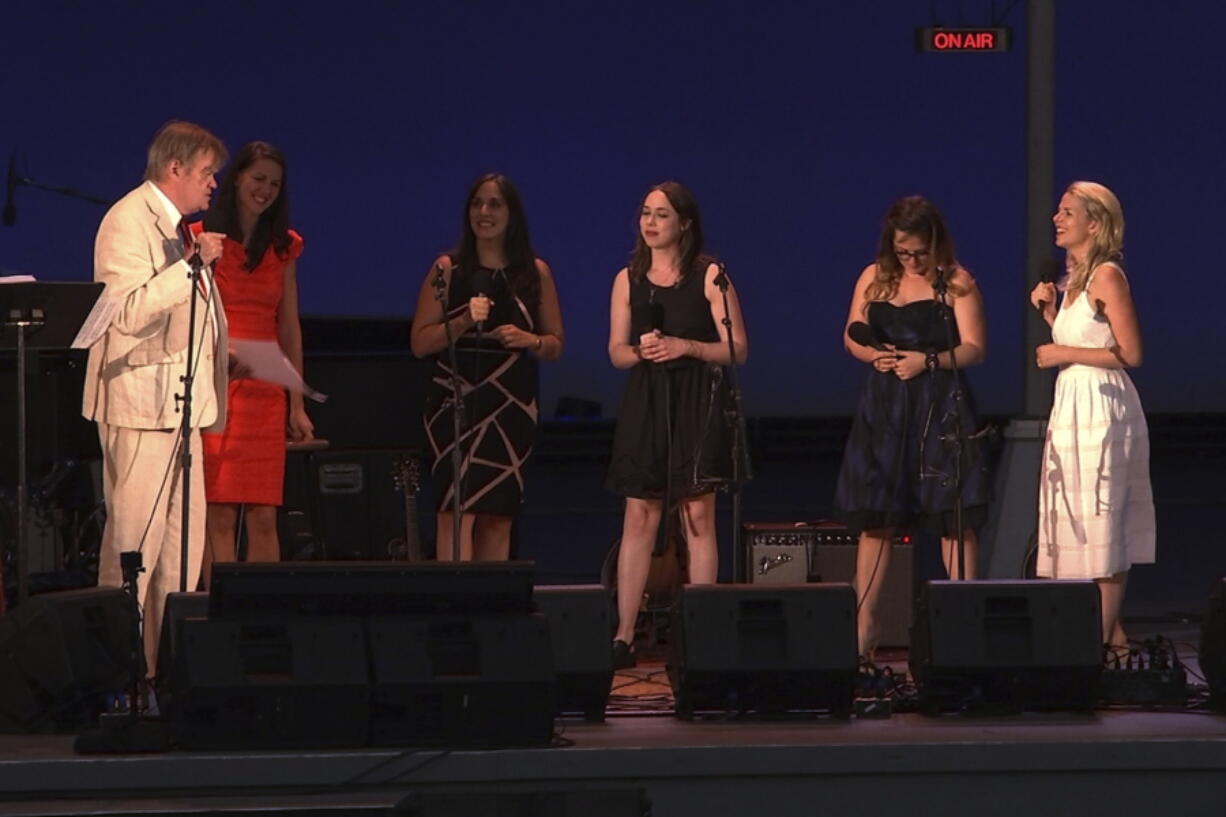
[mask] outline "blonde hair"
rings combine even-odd
[[[1104,185],[1090,181],[1076,181],[1069,185],[1065,192],[1074,196],[1083,204],[1090,220],[1100,226],[1097,233],[1092,236],[1092,244],[1085,258],[1079,259],[1068,256],[1067,277],[1063,283],[1063,289],[1077,291],[1084,290],[1093,271],[1103,264],[1110,262],[1119,263],[1123,257],[1124,218],[1121,205],[1115,194]]]
[[[213,153],[218,167],[224,164],[228,157],[228,153],[220,139],[202,127],[186,121],[172,120],[159,129],[149,147],[144,178],[151,181],[163,180],[168,165],[176,160],[187,167],[198,153],[209,150]]]

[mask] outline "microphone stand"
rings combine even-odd
[[[20,186],[25,186],[57,194],[68,198],[72,198],[109,207],[113,202],[86,192],[71,187],[46,184],[37,181],[27,176],[19,175],[16,170],[16,157],[15,152],[10,155],[6,185],[8,195],[3,212],[3,224],[7,227],[14,226],[16,219],[16,211],[13,193]]]
[[[447,285],[441,265],[436,265],[436,275],[432,284],[435,289],[435,296],[441,307],[449,361],[451,369],[453,440],[452,450],[450,455],[453,473],[452,526],[452,559],[455,563],[460,560],[461,515],[462,501],[462,482],[461,475],[463,459],[460,450],[463,421],[463,399],[456,346],[456,339],[451,330],[449,317],[447,313]]]
[[[185,374],[179,378],[183,386],[183,394],[174,396],[180,404],[181,417],[180,430],[180,477],[182,484],[180,549],[180,573],[179,592],[187,592],[187,580],[189,557],[191,496],[191,475],[193,466],[191,450],[193,387],[196,367],[195,353],[197,306],[200,295],[200,282],[203,276],[203,264],[197,251],[186,259],[191,270],[189,277],[192,292],[189,305],[189,327],[185,363]],[[215,396],[217,400],[226,400],[225,394]]]
[[[954,423],[952,446],[955,454],[953,480],[955,491],[954,520],[956,531],[958,573],[960,580],[966,580],[962,485],[965,432],[962,422],[962,410],[964,395],[956,355],[951,318],[952,309],[948,301],[948,277],[951,273],[938,267],[933,287],[937,302],[946,308],[940,311],[950,358],[951,382],[950,388],[954,399],[953,419]],[[947,486],[950,476],[942,474],[942,484]],[[950,443],[948,435],[941,435],[942,442]],[[924,463],[921,456],[921,468]]]
[[[721,292],[723,315],[721,322],[724,327],[729,351],[729,387],[731,399],[731,407],[725,410],[726,420],[732,428],[732,508],[733,582],[743,582],[747,580],[745,568],[745,554],[740,542],[742,485],[752,478],[752,467],[748,456],[746,422],[743,409],[741,392],[729,306],[728,291],[730,282],[723,263],[719,263],[719,271],[715,281]]]

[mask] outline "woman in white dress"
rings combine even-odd
[[[1052,328],[1053,342],[1037,347],[1036,358],[1039,368],[1060,367],[1047,429],[1040,478],[1037,574],[1042,577],[1096,580],[1101,591],[1103,640],[1114,649],[1128,646],[1119,618],[1130,565],[1155,561],[1155,520],[1149,472],[1149,441],[1146,421],[1136,388],[1124,369],[1142,364],[1141,334],[1129,285],[1121,266],[1124,220],[1118,198],[1102,184],[1078,180],[1068,187],[1053,218],[1056,245],[1066,250],[1066,277],[1058,284],[1064,295],[1057,309],[1057,284],[1039,283],[1031,293],[1031,301]]]

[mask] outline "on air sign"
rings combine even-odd
[[[1001,52],[1008,51],[1011,43],[1010,29],[1003,27],[977,28],[954,28],[934,27],[916,29],[916,49],[925,52]]]

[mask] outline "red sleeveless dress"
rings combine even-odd
[[[229,381],[226,426],[221,434],[202,434],[207,502],[276,505],[282,504],[286,442],[287,396],[283,387],[250,378],[237,378]],[[303,249],[302,237],[290,230],[291,244],[283,258],[270,245],[255,270],[246,269],[246,251],[240,243],[224,238],[223,253],[214,266],[214,279],[222,300],[231,338],[277,341],[277,313],[282,294],[286,266],[299,257]],[[197,223],[191,226],[196,233],[203,228]]]

